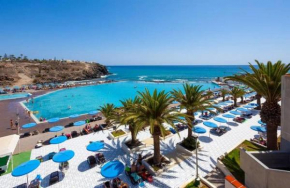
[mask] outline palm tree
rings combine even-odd
[[[234,102],[234,106],[237,107],[237,100],[238,98],[243,96],[245,92],[243,89],[237,87],[233,87],[229,92],[230,95],[232,95]]]
[[[229,92],[230,91],[224,88],[223,87],[220,91],[221,95],[223,99],[223,101],[225,101],[225,97]]]
[[[188,135],[187,139],[192,137],[192,129],[193,125],[192,124],[195,119],[194,114],[195,112],[200,111],[204,111],[208,109],[209,108],[215,108],[212,104],[212,103],[209,96],[213,95],[212,94],[211,92],[207,92],[206,94],[202,94],[205,92],[201,89],[203,87],[199,85],[195,86],[194,86],[187,83],[183,85],[183,90],[182,92],[179,88],[178,90],[174,90],[171,92],[173,99],[179,102],[181,108],[184,108],[188,111],[186,112],[188,131]]]
[[[183,114],[173,111],[175,110],[168,107],[171,105],[172,100],[171,96],[163,90],[163,91],[159,92],[155,89],[152,95],[147,89],[143,92],[138,92],[138,97],[141,102],[138,106],[138,110],[130,113],[130,119],[134,119],[135,123],[142,127],[149,125],[150,127],[150,131],[153,137],[154,146],[154,150],[153,163],[156,165],[160,165],[161,160],[160,147],[160,136],[165,136],[165,132],[166,130],[163,124],[166,123],[176,129],[174,125],[174,121],[179,121],[181,116],[185,116]]]
[[[115,118],[116,114],[116,106],[115,108],[114,104],[111,104],[107,103],[100,107],[99,111],[101,112],[106,119],[105,122],[109,128],[112,124],[112,122]]]
[[[255,60],[257,64],[257,68],[250,63],[249,64],[251,71],[251,73],[247,71],[243,70],[245,74],[241,75],[236,75],[227,77],[228,80],[232,80],[240,82],[248,86],[254,90],[260,95],[265,98],[266,101],[264,102],[260,112],[261,120],[267,124],[267,148],[270,150],[277,150],[277,129],[280,124],[281,112],[281,107],[278,103],[281,97],[281,77],[289,72],[290,68],[290,64],[283,64],[280,60],[275,63],[268,61],[267,64],[260,63],[259,61]]]
[[[121,125],[129,125],[129,129],[131,133],[131,145],[133,146],[138,143],[137,136],[138,133],[143,127],[140,126],[134,122],[134,119],[131,119],[130,116],[131,113],[137,112],[139,106],[141,102],[139,98],[135,96],[134,100],[130,99],[128,99],[121,101],[122,107],[119,108],[119,115],[117,119],[116,117],[116,122],[117,122]]]

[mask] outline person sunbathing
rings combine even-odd
[[[94,131],[103,130],[102,127],[103,126],[101,126],[97,124],[96,124],[94,128],[93,129]]]

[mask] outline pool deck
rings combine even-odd
[[[137,158],[137,153],[130,155],[125,154],[121,148],[121,143],[130,138],[130,135],[116,140],[112,140],[108,138],[109,129],[103,132],[101,131],[69,140],[61,144],[60,147],[72,150],[75,152],[75,156],[70,162],[70,167],[61,180],[61,181],[49,187],[91,187],[97,188],[102,186],[103,182],[107,181],[108,179],[102,177],[100,173],[100,165],[89,169],[86,159],[89,155],[95,154],[86,150],[86,146],[91,141],[104,140],[105,144],[105,148],[99,151],[105,155],[107,161],[116,160],[116,159],[121,161],[125,164],[130,162],[130,159]],[[205,176],[215,168],[219,156],[231,150],[243,141],[254,137],[258,133],[250,129],[250,125],[257,125],[257,122],[260,118],[257,111],[254,110],[255,115],[244,123],[240,124],[236,123],[228,123],[230,129],[227,133],[221,136],[212,135],[209,137],[208,133],[209,129],[201,124],[200,122],[199,125],[204,127],[208,132],[198,137],[201,143],[202,149],[199,153],[199,170],[200,176]],[[171,153],[176,153],[176,149],[175,145],[188,135],[186,130],[180,132],[180,136],[177,134],[164,140],[161,140],[161,153],[170,156],[172,160],[176,160],[176,165],[174,165],[169,168],[159,176],[154,178],[154,183],[146,183],[146,187],[162,187],[167,188],[171,187],[177,188],[195,176],[195,155],[185,157],[182,161],[178,158],[174,159],[176,156]],[[43,188],[48,186],[49,178],[49,174],[58,170],[58,164],[53,162],[52,160],[47,160],[41,164],[39,168],[29,174],[30,181],[35,178],[37,174],[41,174],[43,180],[41,184]],[[26,176],[20,177],[12,177],[10,173],[0,177],[1,185],[6,185],[6,187],[13,187],[26,182]],[[40,155],[44,156],[53,151],[57,151],[57,145],[49,145],[38,149],[33,149],[31,155],[31,160]],[[147,129],[146,131],[141,131],[138,135],[138,140],[145,140],[152,137]],[[129,187],[139,187],[131,185],[129,178],[124,173],[119,176],[123,181],[129,184]],[[141,151],[144,153],[150,152],[153,153],[153,146],[149,146]],[[210,121],[215,122],[212,118]]]

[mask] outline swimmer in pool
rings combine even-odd
[[[71,106],[68,106],[68,109],[71,109]]]

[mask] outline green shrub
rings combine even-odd
[[[196,139],[193,137],[187,137],[189,138],[185,138],[182,142],[181,145],[187,149],[191,151],[192,151],[196,149]],[[199,148],[200,143],[198,141],[197,145]]]

